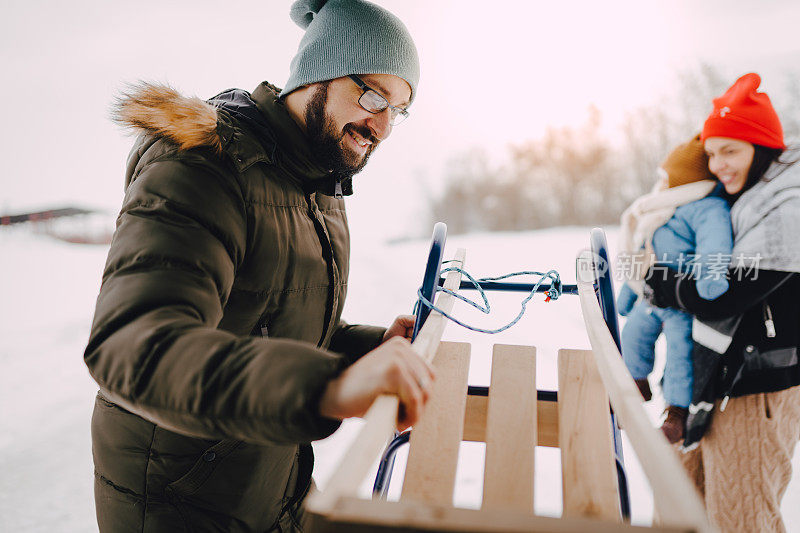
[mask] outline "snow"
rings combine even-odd
[[[80,358],[87,340],[108,246],[71,244],[35,234],[25,227],[0,230],[0,275],[4,305],[0,306],[0,463],[0,531],[96,531],[92,494],[93,478],[90,433],[90,419],[96,388]],[[410,312],[427,258],[428,240],[366,245],[354,237],[350,284],[345,318],[352,323],[388,324],[396,315]],[[535,297],[522,321],[511,330],[495,336],[480,335],[450,323],[443,338],[473,343],[469,384],[488,386],[491,346],[496,343],[525,344],[537,346],[537,388],[556,389],[556,356],[558,348],[589,348],[577,297],[565,294],[559,301],[544,303],[541,296]],[[451,258],[457,246],[467,248],[467,270],[475,276],[497,275],[514,271],[558,269],[565,283],[574,283],[574,260],[579,250],[588,247],[588,228],[558,228],[533,232],[480,234],[449,237],[445,256]],[[538,514],[557,516],[561,513],[560,456],[556,449],[537,448],[535,508]],[[454,504],[474,508],[481,504],[483,444],[465,443],[461,449]],[[317,452],[315,479],[323,487],[348,443],[362,422],[350,419],[334,436],[314,444]],[[506,323],[518,313],[522,294],[491,294],[493,314],[488,317],[459,303],[454,312],[471,324],[492,328]],[[652,512],[652,495],[631,447],[625,442],[625,456],[631,491],[634,524],[649,524]],[[800,510],[791,504],[800,500],[800,482],[795,475],[784,498],[783,511],[788,531],[800,531]],[[399,452],[389,498],[398,498],[407,449]],[[664,402],[659,396],[646,407],[655,424]],[[373,477],[363,483],[362,494],[369,495]],[[616,232],[608,231],[612,251]],[[663,366],[663,344],[656,351]],[[800,454],[794,454],[794,467],[800,466]]]

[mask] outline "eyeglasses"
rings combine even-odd
[[[390,116],[389,123],[393,126],[400,124],[409,116],[409,112],[405,109],[390,104],[385,97],[370,87],[359,77],[355,75],[349,75],[349,78],[354,81],[363,92],[358,101],[360,106],[367,111],[374,114],[378,114],[384,111],[388,108],[390,109]]]

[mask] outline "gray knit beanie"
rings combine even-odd
[[[354,74],[390,74],[400,77],[409,83],[414,99],[419,78],[419,62],[416,48],[406,27],[398,18],[385,9],[369,2],[361,0],[298,0],[291,6],[290,17],[306,32],[299,45],[298,51],[291,63],[290,76],[281,94],[283,97],[301,86]]]

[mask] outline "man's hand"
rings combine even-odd
[[[416,318],[414,315],[399,315],[394,321],[391,326],[387,329],[382,342],[385,342],[391,338],[396,337],[403,337],[410,341],[412,340],[413,330]]]
[[[331,381],[327,386],[320,401],[319,412],[323,416],[340,420],[346,418],[363,416],[377,397],[383,394],[391,394],[399,397],[400,405],[397,428],[401,431],[417,422],[429,397],[432,382],[435,378],[433,367],[412,350],[409,341],[397,335],[388,340],[350,366],[337,378]]]

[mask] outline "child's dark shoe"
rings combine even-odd
[[[684,439],[685,428],[688,412],[686,408],[671,405],[665,410],[666,418],[662,424],[661,429],[669,442],[674,444]]]
[[[652,393],[647,378],[641,379],[634,379],[636,385],[645,401],[650,401],[652,397]]]

